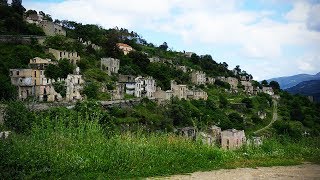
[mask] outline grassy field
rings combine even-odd
[[[320,158],[319,139],[307,138],[296,142],[287,138],[269,139],[260,147],[254,147],[248,146],[236,151],[225,151],[218,148],[204,145],[199,142],[194,142],[171,134],[157,133],[148,134],[142,133],[131,133],[113,134],[104,132],[97,121],[93,119],[89,120],[85,117],[80,117],[76,120],[67,115],[58,117],[53,122],[47,118],[40,119],[33,124],[31,133],[27,135],[14,135],[8,140],[0,141],[0,179],[19,179],[68,178],[72,179],[85,178],[125,178],[159,176],[191,172],[202,170],[208,170],[226,168],[286,165],[298,164],[304,161],[309,161],[320,162]]]

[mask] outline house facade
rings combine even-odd
[[[134,95],[139,98],[142,97],[153,98],[156,91],[156,87],[155,80],[151,77],[147,77],[145,78],[140,76],[135,79],[135,91]]]
[[[262,87],[262,92],[268,94],[272,96],[274,95],[274,91],[273,91],[272,87]]]
[[[68,59],[70,63],[75,65],[80,61],[80,57],[78,53],[76,52],[71,52],[58,50],[50,48],[49,49],[49,53],[53,54],[54,57],[58,60],[64,59]]]
[[[201,100],[199,99],[207,100],[208,96],[206,92],[201,89],[195,89],[195,88],[191,90],[188,90],[188,96],[187,94],[188,99],[190,99]]]
[[[171,84],[171,90],[173,94],[173,96],[178,97],[180,99],[187,99],[188,91],[187,85],[179,85],[174,81],[172,79]]]
[[[38,25],[42,28],[46,35],[47,36],[52,36],[59,35],[66,36],[66,32],[62,26],[53,22],[47,20],[43,20],[41,21],[40,21]]]
[[[229,129],[221,132],[221,148],[226,149],[236,149],[240,147],[244,144],[246,143],[246,139],[245,135],[244,130]]]
[[[244,86],[244,90],[246,93],[253,94],[254,92],[254,88],[251,82],[249,81],[248,81],[244,80],[246,81],[241,81],[241,85]]]
[[[84,80],[82,79],[82,75],[76,74],[70,74],[67,76],[66,83],[66,100],[69,101],[73,102],[76,101],[84,99],[80,93],[83,88]]]
[[[109,58],[101,58],[101,70],[102,70],[108,73],[109,76],[113,74],[117,74],[119,70],[120,65],[120,61],[119,59]]]
[[[206,84],[206,75],[205,73],[200,71],[195,71],[197,72],[192,72],[191,76],[191,80],[193,84],[199,85]]]
[[[39,69],[43,70],[47,68],[49,64],[57,65],[56,64],[58,63],[55,61],[50,60],[52,59],[44,59],[37,57],[30,59],[29,63],[29,67],[32,69],[36,69],[41,70]]]
[[[118,82],[122,84],[124,84],[124,86],[125,90],[124,90],[126,94],[134,96],[135,92],[135,86],[136,82],[135,81],[136,77],[132,75],[121,75],[120,73],[119,77]]]

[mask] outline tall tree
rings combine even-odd
[[[159,48],[165,51],[168,49],[168,46],[166,42],[163,43],[163,44],[159,46]]]
[[[264,80],[260,83],[264,86],[269,86],[268,82],[265,80]]]

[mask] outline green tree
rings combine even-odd
[[[252,99],[248,98],[244,98],[244,100],[243,98],[241,102],[246,104],[246,107],[249,108],[253,108],[253,103]]]
[[[264,86],[269,86],[268,81],[266,80],[264,80],[260,83]]]
[[[8,103],[6,108],[5,110],[4,125],[18,133],[26,133],[30,132],[32,123],[34,121],[35,117],[33,113],[29,111],[23,103],[19,101],[12,101]]]
[[[97,99],[98,97],[98,93],[99,87],[96,83],[92,82],[88,82],[85,86],[83,91],[83,95],[84,94],[86,95],[88,99]]]
[[[240,129],[244,129],[244,119],[239,115],[241,114],[236,113],[232,113],[228,115],[229,120],[232,122],[233,126],[233,128]]]
[[[159,46],[159,49],[166,51],[167,51],[168,47],[167,43],[165,41],[163,44]]]
[[[228,101],[224,96],[220,95],[219,98],[220,108],[226,108],[228,106],[229,102]]]

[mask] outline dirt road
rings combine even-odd
[[[273,116],[271,122],[266,126],[261,129],[258,130],[253,133],[256,134],[263,131],[267,129],[271,126],[272,126],[272,124],[276,121],[278,117],[277,110],[277,101],[275,100],[273,100]]]
[[[206,172],[196,172],[191,174],[185,175],[177,175],[169,177],[159,178],[154,178],[157,179],[183,180],[197,179],[206,180],[239,180],[237,179],[244,180],[261,180],[278,179],[285,180],[290,179],[290,180],[294,179],[309,180],[320,180],[320,165],[310,164],[302,164],[304,165],[293,166],[289,166],[283,167],[285,166],[270,167],[248,168],[231,169],[225,170],[218,170]]]

